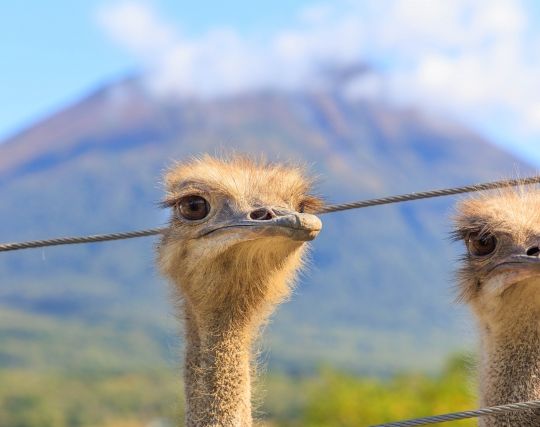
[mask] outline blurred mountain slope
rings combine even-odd
[[[318,190],[329,201],[344,201],[470,183],[527,173],[531,168],[459,125],[412,110],[399,110],[379,103],[347,98],[338,90],[285,92],[263,91],[216,99],[157,99],[147,93],[137,79],[127,79],[106,86],[0,144],[0,240],[11,241],[152,227],[166,222],[166,214],[155,207],[161,196],[160,178],[164,169],[177,159],[205,152],[221,154],[230,150],[266,155],[269,159],[301,161],[320,177]],[[445,353],[467,345],[471,338],[470,325],[464,311],[453,304],[451,269],[460,247],[447,239],[452,200],[448,198],[325,215],[323,234],[314,242],[311,267],[305,272],[292,300],[281,308],[266,331],[263,347],[271,366],[299,372],[325,362],[356,371],[383,373],[405,368],[430,369],[441,366]],[[167,300],[167,287],[154,270],[153,238],[8,253],[0,255],[0,318],[0,364],[64,368],[79,350],[89,353],[79,364],[118,367],[128,358],[130,367],[173,362],[179,353],[173,306]],[[28,361],[22,355],[31,347],[33,355]]]

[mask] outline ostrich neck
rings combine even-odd
[[[186,400],[186,412],[185,417],[187,426],[196,426],[202,409],[202,398],[204,395],[204,388],[200,377],[201,363],[200,357],[201,347],[201,343],[196,318],[191,306],[185,302],[184,306],[185,326],[185,339],[186,343],[185,352],[185,366],[184,385]]]
[[[540,399],[540,319],[537,314],[526,314],[520,313],[520,318],[507,323],[505,328],[491,328],[487,326],[482,328],[481,339],[482,350],[480,376],[481,406],[491,406]],[[540,426],[540,412],[529,411],[525,412],[507,414],[495,417],[484,417],[479,425],[483,427],[522,426]]]
[[[203,412],[202,417],[204,426],[245,427],[251,426],[251,394],[250,361],[251,338],[249,332],[233,324],[222,325],[202,332],[201,339],[200,367],[204,385],[204,407],[200,408]]]
[[[235,248],[214,262],[211,269],[183,283],[185,302],[188,307],[186,311],[187,341],[188,347],[186,357],[186,390],[187,402],[186,425],[190,427],[248,427],[252,426],[251,403],[251,346],[260,326],[272,311],[275,306],[289,294],[291,278],[300,262],[301,252],[297,242],[286,244],[282,243],[268,252],[267,243],[259,245],[265,250],[257,251],[252,244]]]
[[[202,314],[190,307],[186,311],[186,390],[187,409],[186,414],[186,426],[191,427],[248,427],[252,426],[251,405],[251,350],[253,338],[264,318],[260,313],[265,311],[266,305],[261,297],[258,305],[251,301],[247,305],[240,294],[236,297],[219,303],[220,308],[210,313]],[[250,288],[247,283],[245,289]]]
[[[185,382],[187,406],[186,411],[186,426],[191,427],[248,427],[252,425],[251,416],[251,390],[250,367],[251,331],[247,325],[241,326],[233,322],[227,322],[222,319],[209,323],[198,323],[195,317],[186,316],[186,339],[187,343],[185,367]],[[191,310],[187,309],[186,314]]]

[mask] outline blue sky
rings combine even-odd
[[[144,69],[155,94],[196,92],[203,96],[217,96],[262,85],[293,87],[315,81],[310,74],[316,66],[329,61],[342,64],[365,60],[377,66],[380,74],[350,88],[351,96],[380,97],[399,106],[410,105],[438,114],[448,115],[467,124],[496,142],[540,164],[540,46],[540,5],[533,0],[391,0],[314,2],[305,0],[263,2],[241,1],[90,1],[51,0],[46,2],[3,2],[0,8],[0,139],[72,102],[99,85],[137,69]]]
[[[136,69],[140,63],[134,57],[112,42],[99,25],[96,18],[97,10],[114,2],[52,0],[45,2],[31,2],[23,1],[3,2],[0,6],[0,89],[0,139],[76,99],[97,85]],[[206,0],[197,2],[171,1],[156,1],[149,3],[169,18],[181,24],[184,30],[195,36],[215,26],[230,25],[247,34],[251,32],[268,32],[293,20],[297,10],[310,2],[295,0],[279,0],[260,4],[255,7],[252,1],[231,1],[219,3]]]

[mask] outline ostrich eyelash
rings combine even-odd
[[[172,208],[176,206],[178,203],[180,199],[180,197],[176,197],[172,198],[165,199],[162,201],[158,202],[158,207],[162,209]]]

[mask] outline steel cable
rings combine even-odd
[[[523,402],[484,408],[476,410],[457,412],[421,418],[418,418],[395,422],[369,426],[372,427],[407,427],[425,425],[444,422],[487,416],[499,415],[512,412],[518,412],[528,410],[536,409],[540,408],[540,400],[533,401]]]
[[[512,186],[536,184],[540,182],[540,175],[535,176],[522,179],[515,179],[495,181],[491,182],[473,185],[421,192],[415,192],[406,194],[360,201],[347,203],[329,205],[321,209],[318,213],[328,213],[387,204],[398,203],[409,201],[466,193],[491,190],[506,187]]]
[[[328,205],[319,210],[318,213],[322,214],[381,205],[445,196],[453,195],[471,192],[484,191],[511,186],[526,185],[540,183],[540,175],[521,179],[503,180],[473,185],[405,194],[346,203]],[[32,241],[9,243],[0,244],[0,252],[61,245],[89,243],[118,240],[157,235],[164,231],[166,227],[160,227],[143,230],[86,236],[66,237]]]
[[[115,233],[73,237],[66,237],[42,240],[13,243],[0,244],[0,252],[43,247],[52,246],[88,243],[128,239],[156,235],[162,233],[165,228],[161,227],[159,228],[155,228],[137,231]]]

